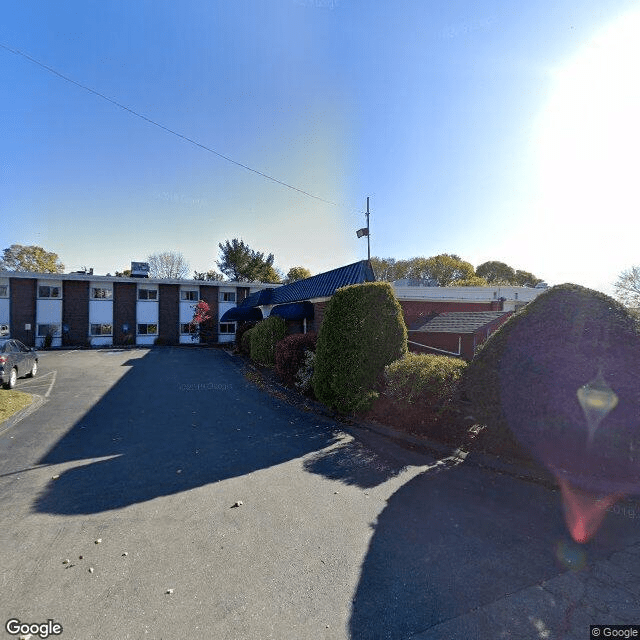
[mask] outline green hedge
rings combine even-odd
[[[296,375],[304,361],[306,352],[310,351],[315,352],[317,340],[317,335],[314,331],[304,334],[294,334],[286,337],[278,342],[275,349],[275,369],[276,373],[285,384],[293,386],[296,381]]]
[[[248,327],[242,334],[240,338],[240,351],[244,354],[250,356],[251,350],[251,333],[255,327]],[[235,340],[238,340],[237,336]]]
[[[257,324],[254,328],[250,330],[250,351],[251,359],[260,364],[267,366],[274,366],[275,362],[275,347],[278,341],[282,340],[285,336],[286,332],[286,326],[283,318],[276,316],[270,316]]]
[[[242,323],[237,326],[235,334],[235,343],[240,352],[246,355],[250,355],[250,346],[249,339],[244,339],[244,335],[251,329],[256,326],[257,322],[255,321],[248,321]]]
[[[565,284],[548,289],[511,318],[485,342],[468,368],[465,385],[476,418],[487,427],[484,439],[489,449],[511,448],[530,453],[550,467],[592,485],[594,489],[603,490],[603,477],[607,476],[610,489],[624,487],[633,466],[639,463],[633,452],[640,451],[640,379],[640,326],[631,313],[618,302],[602,293],[571,284]],[[577,390],[594,380],[600,372],[618,398],[617,406],[602,421],[595,431],[594,442],[589,442],[588,420],[578,400]]]
[[[362,410],[368,408],[377,395],[374,389],[385,366],[407,353],[407,332],[400,306],[389,283],[377,282],[348,286],[337,290],[327,305],[317,344],[313,386],[316,397],[330,407],[342,413]]]
[[[467,364],[465,361],[447,356],[411,353],[385,367],[385,394],[396,403],[421,404],[434,413],[440,413],[447,407],[452,404],[457,397]]]

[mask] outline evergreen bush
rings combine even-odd
[[[407,354],[407,332],[400,305],[389,282],[376,282],[349,286],[338,289],[327,305],[317,344],[313,388],[317,399],[343,414],[368,408],[378,394],[374,389],[386,365]]]
[[[248,327],[242,334],[240,340],[240,349],[241,353],[246,354],[244,355],[250,356],[251,348],[251,333],[255,327]]]
[[[385,388],[384,393],[397,404],[401,406],[405,403],[422,405],[427,410],[435,414],[439,415],[456,400],[460,386],[467,364],[464,360],[438,355],[408,353],[407,355],[385,367]]]
[[[531,454],[551,468],[590,484],[599,491],[606,488],[594,478],[607,475],[608,489],[621,490],[638,458],[633,452],[640,450],[640,429],[637,424],[640,413],[640,326],[628,309],[602,293],[571,284],[565,284],[550,288],[512,317],[484,343],[467,370],[465,385],[476,418],[487,427],[484,438],[487,448],[493,450],[513,447],[522,454]],[[595,382],[600,376],[617,398],[615,405],[594,427],[588,414],[580,404],[578,390]]]
[[[278,341],[282,340],[285,337],[286,331],[285,319],[277,316],[270,316],[257,324],[250,332],[250,358],[259,364],[272,367],[275,363],[275,347]]]
[[[251,329],[256,326],[257,322],[255,321],[249,321],[241,323],[237,326],[235,334],[235,343],[237,348],[245,355],[250,355],[250,343],[243,341],[243,336]]]
[[[286,337],[278,342],[275,349],[275,369],[276,373],[283,382],[288,385],[294,385],[296,380],[295,376],[302,365],[306,352],[310,351],[315,352],[317,340],[317,335],[314,331],[304,334],[294,334]]]

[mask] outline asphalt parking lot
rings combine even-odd
[[[568,639],[588,637],[590,623],[633,623],[640,618],[640,518],[630,512],[611,513],[596,537],[586,545],[573,544],[564,525],[558,494],[546,487],[468,464],[434,458],[374,434],[359,433],[331,420],[299,409],[261,391],[245,378],[241,364],[222,350],[165,348],[43,352],[37,379],[20,379],[18,388],[38,395],[37,408],[0,434],[0,616],[35,623],[53,620],[63,626],[62,638],[94,639],[148,638],[291,639],[402,639],[477,638]]]

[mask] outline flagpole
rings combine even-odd
[[[367,232],[368,254],[368,259],[370,262],[370,242],[369,221],[369,214],[370,216],[369,207],[369,197],[367,197],[367,209],[366,213],[367,221]]]

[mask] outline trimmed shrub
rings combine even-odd
[[[247,332],[258,324],[254,321],[247,321],[249,322],[244,322],[237,326],[235,334],[235,343],[237,348],[245,355],[250,355],[250,345],[248,342],[245,350],[244,346],[243,337]]]
[[[251,333],[255,327],[249,327],[241,334],[240,349],[241,353],[246,354],[244,355],[250,356],[251,348]]]
[[[458,401],[462,382],[467,363],[463,360],[440,355],[420,354],[410,353],[385,367],[383,391],[366,417],[404,431],[420,435],[427,435],[435,439],[449,443],[459,445],[466,434],[467,426],[461,418]]]
[[[458,392],[467,364],[464,360],[438,355],[408,353],[402,358],[392,363],[385,368],[385,392],[396,404],[420,404],[425,405],[435,414],[440,413],[456,399]]]
[[[291,386],[295,384],[295,377],[304,360],[305,354],[309,351],[315,352],[317,337],[316,332],[310,332],[305,334],[294,334],[286,337],[278,342],[275,349],[275,370],[280,379],[286,384]]]
[[[633,493],[640,489],[637,474],[640,446],[640,374],[640,325],[625,307],[606,295],[572,284],[566,284],[550,288],[512,317],[485,342],[468,368],[465,385],[476,417],[487,426],[483,437],[486,447],[492,450],[521,445],[520,453],[528,452],[559,474],[590,490]],[[594,387],[607,396],[614,392],[617,400],[613,409],[603,413],[598,411],[604,404],[596,397],[591,409],[581,406],[578,393]]]
[[[374,389],[385,366],[407,353],[407,332],[400,305],[389,282],[376,282],[349,286],[338,289],[327,305],[316,348],[316,364],[313,379],[313,388],[317,399],[341,413],[347,413],[367,409],[378,394]]]
[[[276,343],[284,338],[286,333],[286,328],[284,319],[277,316],[271,316],[259,322],[251,331],[250,344],[250,351],[251,359],[260,364],[267,366],[274,366],[275,362],[275,349]]]

